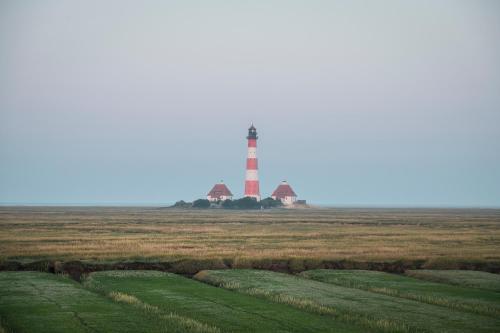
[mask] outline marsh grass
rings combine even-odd
[[[358,270],[329,270],[319,269],[300,273],[300,276],[318,281],[329,283],[350,288],[354,288],[391,296],[413,300],[425,303],[447,307],[453,309],[496,317],[500,316],[500,295],[480,290],[453,286],[420,280],[409,277],[381,272]]]
[[[469,332],[495,332],[500,322],[497,318],[480,316],[470,313],[457,312],[452,309],[372,292],[339,286],[274,272],[250,270],[222,270],[220,271],[206,271],[198,273],[194,278],[213,285],[221,287],[229,286],[229,289],[245,294],[264,298],[318,314],[331,316],[338,320],[363,326],[370,330],[377,330],[387,332],[450,332],[454,331]]]
[[[136,272],[132,271],[115,272],[111,271],[91,273],[84,282],[84,286],[92,290],[97,290],[116,301],[140,307],[153,321],[155,316],[170,314],[176,318],[187,318],[214,327],[224,332],[298,332],[302,333],[323,332],[338,332],[361,333],[366,331],[356,325],[352,325],[337,321],[332,318],[322,316],[257,297],[236,293],[209,285],[170,273],[149,271]],[[227,288],[238,288],[236,283],[227,283]]]
[[[0,316],[0,333],[7,333],[7,331],[3,326],[2,322],[3,322],[2,318]]]
[[[334,317],[339,320],[350,323],[363,326],[370,329],[385,332],[423,332],[425,331],[395,320],[382,319],[371,316],[363,315],[348,309],[338,309],[330,306],[326,306],[312,300],[296,297],[283,293],[274,293],[258,288],[250,288],[248,289],[241,289],[241,292],[250,295],[262,297],[269,299],[275,302],[290,305],[300,309],[323,315],[329,315]],[[222,283],[220,287],[224,288],[228,283]]]
[[[197,321],[191,318],[188,318],[171,312],[166,314],[157,307],[140,301],[140,300],[133,296],[119,292],[110,292],[107,296],[117,302],[120,302],[132,305],[140,309],[148,315],[154,317],[154,319],[164,320],[170,323],[173,321],[183,330],[187,332],[200,333],[218,333],[221,331],[217,328]]]
[[[185,332],[185,329],[177,329],[177,325],[168,325],[149,320],[145,320],[142,311],[124,303],[117,303],[108,298],[85,289],[79,284],[69,279],[52,274],[36,272],[0,272],[0,316],[2,324],[7,331],[33,333],[63,333],[114,332],[118,333],[127,332]]]
[[[258,212],[207,210],[180,210],[144,208],[116,208],[0,207],[0,260],[15,260],[32,259],[116,261],[131,260],[160,260],[173,261],[183,259],[208,260],[216,260],[230,259],[233,268],[251,268],[277,259],[288,260],[293,271],[308,269],[307,262],[326,260],[357,260],[364,261],[426,260],[439,266],[439,262],[446,260],[451,264],[462,261],[475,261],[479,262],[500,261],[500,210],[470,210],[338,209],[284,210]]]
[[[329,315],[339,320],[349,323],[363,326],[370,329],[382,332],[401,332],[405,333],[416,332],[424,332],[423,330],[419,330],[403,323],[391,320],[376,318],[359,314],[355,312],[344,309],[337,309],[333,307],[323,305],[310,299],[295,297],[289,294],[272,292],[264,289],[256,288],[242,288],[239,283],[232,281],[218,281],[210,280],[207,275],[201,272],[194,277],[200,281],[204,281],[219,287],[240,292],[249,295],[271,300],[274,302],[290,305],[299,309],[308,311],[322,315]]]
[[[488,290],[496,292],[500,292],[500,275],[484,272],[457,270],[409,270],[405,272],[407,276],[423,280],[449,284],[459,286]]]
[[[357,288],[361,289],[391,296],[399,297],[426,303],[431,304],[443,306],[454,309],[461,310],[474,313],[487,315],[494,316],[500,316],[500,310],[498,307],[472,302],[467,303],[455,300],[445,299],[447,298],[442,297],[427,295],[420,295],[406,292],[402,292],[395,290],[387,288],[370,288],[372,287],[365,288],[362,286]]]

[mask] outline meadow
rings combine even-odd
[[[320,314],[329,315],[341,321],[362,325],[371,330],[384,330],[390,332],[436,331],[441,332],[496,332],[500,326],[500,319],[458,311],[447,308],[413,300],[390,296],[354,288],[350,288],[321,282],[281,273],[255,270],[237,270],[201,271],[193,278],[217,286],[236,291],[243,294],[252,295]]]
[[[440,263],[448,263],[451,269],[454,263],[467,262],[500,263],[500,210],[438,209],[324,209],[245,211],[211,210],[179,210],[156,208],[33,207],[0,207],[0,260],[38,260],[42,259],[63,260],[117,261],[130,260],[172,261],[182,259],[229,260],[233,267],[251,267],[253,261],[264,261],[270,259],[296,260],[297,265],[302,265],[299,260],[317,260],[386,261],[425,261],[424,268],[439,268]],[[299,271],[308,267],[297,267]]]
[[[445,283],[459,286],[470,287],[481,289],[488,291],[500,292],[500,279],[498,279],[498,275],[491,274],[487,272],[475,271],[477,272],[458,270],[426,270],[423,269],[419,270],[410,270],[406,271],[406,275],[419,279]]]
[[[148,320],[140,310],[114,301],[85,289],[81,285],[70,279],[52,274],[37,272],[0,272],[0,322],[11,332],[63,333],[70,332],[160,332],[164,331],[177,332],[187,332],[186,327],[176,319]]]
[[[1,207],[0,212],[0,332],[197,332],[201,333],[246,332],[437,332],[497,332],[500,325],[500,210],[440,209],[320,209],[248,211],[216,210],[187,210],[160,208],[73,207]]]
[[[185,277],[169,273],[145,271],[107,271],[91,273],[84,281],[83,286],[106,295],[115,295],[134,304],[141,304],[153,309],[159,314],[172,313],[205,323],[216,331],[233,332],[274,332],[278,331],[295,332],[362,332],[362,328],[336,321],[332,318],[325,318],[317,314],[304,312],[285,305],[245,295],[241,295],[221,288],[217,288]]]
[[[482,289],[476,284],[469,288],[470,284],[466,287],[426,281],[426,276],[419,275],[419,271],[408,271],[406,276],[374,271],[356,270],[327,270],[322,269],[307,271],[300,273],[301,276],[318,281],[324,282],[346,287],[359,289],[381,294],[419,301],[430,304],[439,305],[468,312],[500,317],[500,293]],[[496,274],[473,271],[458,271],[454,270],[448,271],[422,270],[429,274],[454,276],[455,281],[459,280],[464,282],[471,281],[477,281],[478,277],[482,277],[481,287],[487,283],[491,285],[500,283],[500,277]],[[408,277],[415,274],[422,279]]]
[[[437,292],[442,300],[471,301],[470,306],[476,299],[486,298],[492,307],[499,307],[498,295],[490,290],[491,295],[481,294],[485,289],[464,287],[384,273],[379,276],[363,271],[314,270],[295,275],[259,270],[246,270],[234,269],[200,271],[193,279],[171,273],[156,271],[110,271],[96,272],[86,275],[80,284],[65,276],[40,272],[0,272],[0,324],[4,332],[24,332],[28,333],[51,332],[182,332],[209,333],[238,332],[343,332],[350,333],[373,332],[377,333],[444,332],[497,332],[500,324],[499,315],[476,312],[467,307],[455,307],[446,302],[427,303],[429,292]],[[407,298],[395,293],[388,294],[369,289],[359,281],[379,283],[398,280],[413,293],[422,297]],[[499,282],[500,276],[491,273],[489,280]],[[457,274],[458,279],[467,278],[466,274]],[[388,288],[398,288],[389,282]],[[336,275],[342,276],[340,284]]]

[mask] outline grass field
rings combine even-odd
[[[413,332],[417,331],[438,332],[497,332],[500,325],[500,319],[481,315],[463,312],[448,308],[402,298],[389,296],[358,289],[339,286],[275,272],[251,270],[221,270],[219,271],[203,271],[197,274],[195,278],[202,281],[246,294],[257,296],[277,302],[290,305],[312,312],[331,316],[343,321],[364,326],[368,328],[382,329],[391,332]]]
[[[139,303],[154,309],[161,315],[173,313],[206,325],[220,332],[363,332],[362,328],[351,325],[326,317],[306,312],[284,305],[218,288],[190,279],[169,273],[145,271],[109,271],[93,273],[85,280],[84,285],[88,288],[107,294],[115,294],[124,299],[133,299],[132,303]]]
[[[355,270],[321,270],[304,271],[300,275],[303,277],[319,281],[347,287],[360,289],[382,294],[409,299],[431,304],[448,307],[454,309],[496,317],[500,317],[500,293],[493,293],[489,291],[420,280],[413,278],[399,275],[373,271]],[[495,274],[483,273],[491,275],[500,282],[500,276]],[[460,277],[460,274],[455,271],[457,281]],[[475,274],[484,272],[466,272]]]
[[[427,260],[427,268],[439,267],[440,262],[450,263],[447,268],[453,268],[453,263],[461,261],[488,262],[500,262],[500,210],[436,209],[331,209],[256,211],[195,210],[176,210],[155,208],[29,207],[0,207],[0,259],[7,260],[17,259],[92,260],[100,261],[113,260],[174,260],[182,258],[197,259],[231,259],[235,267],[251,267],[251,261],[273,259],[297,260],[300,267],[300,260],[360,260],[364,261]]]
[[[194,280],[170,273],[155,271],[109,271],[90,273],[80,284],[64,276],[38,272],[0,272],[0,322],[6,332],[182,332],[209,333],[238,332],[485,332],[498,332],[500,317],[495,313],[466,307],[487,304],[498,311],[498,293],[483,289],[454,286],[383,273],[359,271],[341,272],[319,270],[304,272],[299,276],[259,270],[239,270],[199,271]],[[428,301],[429,297],[440,298],[442,302],[434,303]],[[468,306],[449,306],[448,302],[457,302]],[[402,290],[413,295],[410,297],[400,294]],[[373,287],[380,285],[383,291]],[[458,279],[464,276],[457,272]]]
[[[409,270],[405,273],[409,276],[420,279],[431,281],[447,283],[460,286],[470,287],[488,290],[498,292],[500,292],[500,275],[477,271],[449,270]]]
[[[33,333],[104,332],[186,332],[186,327],[175,318],[167,318],[151,320],[140,310],[125,304],[120,303],[87,290],[77,283],[67,278],[51,274],[35,272],[0,272],[0,316],[2,323],[8,331]]]
[[[323,209],[244,211],[210,210],[180,210],[158,208],[32,207],[0,207],[0,270],[34,270],[66,274],[82,284],[60,275],[30,272],[0,272],[0,332],[187,332],[485,332],[497,332],[500,325],[498,275],[483,272],[439,271],[433,269],[481,269],[492,272],[500,271],[500,210],[484,209]],[[320,268],[359,268],[403,273],[407,276],[365,271],[316,270]],[[292,273],[303,272],[299,276],[261,270],[255,268]],[[182,273],[195,279],[159,271]]]

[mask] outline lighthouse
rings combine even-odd
[[[260,195],[258,173],[258,162],[256,153],[257,145],[257,140],[258,138],[256,129],[252,124],[248,131],[248,137],[247,135],[248,144],[247,157],[246,168],[245,189],[244,196],[254,198],[258,201],[260,201]]]

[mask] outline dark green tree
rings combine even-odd
[[[238,209],[260,209],[261,206],[259,202],[254,198],[248,197],[243,197],[245,198],[238,199],[233,201],[233,208]]]
[[[232,200],[228,199],[226,199],[226,200],[222,202],[222,208],[227,209],[232,209],[234,206],[234,204]]]
[[[281,201],[282,200],[274,200],[273,198],[269,197],[260,201],[261,206],[265,209],[270,208],[276,207],[280,207],[283,205]]]
[[[210,206],[210,201],[206,199],[197,199],[199,200],[195,200],[192,205],[193,208],[209,208]]]
[[[183,200],[179,200],[181,201],[177,201],[172,207],[179,208],[191,208],[193,204],[190,202],[186,202]]]

